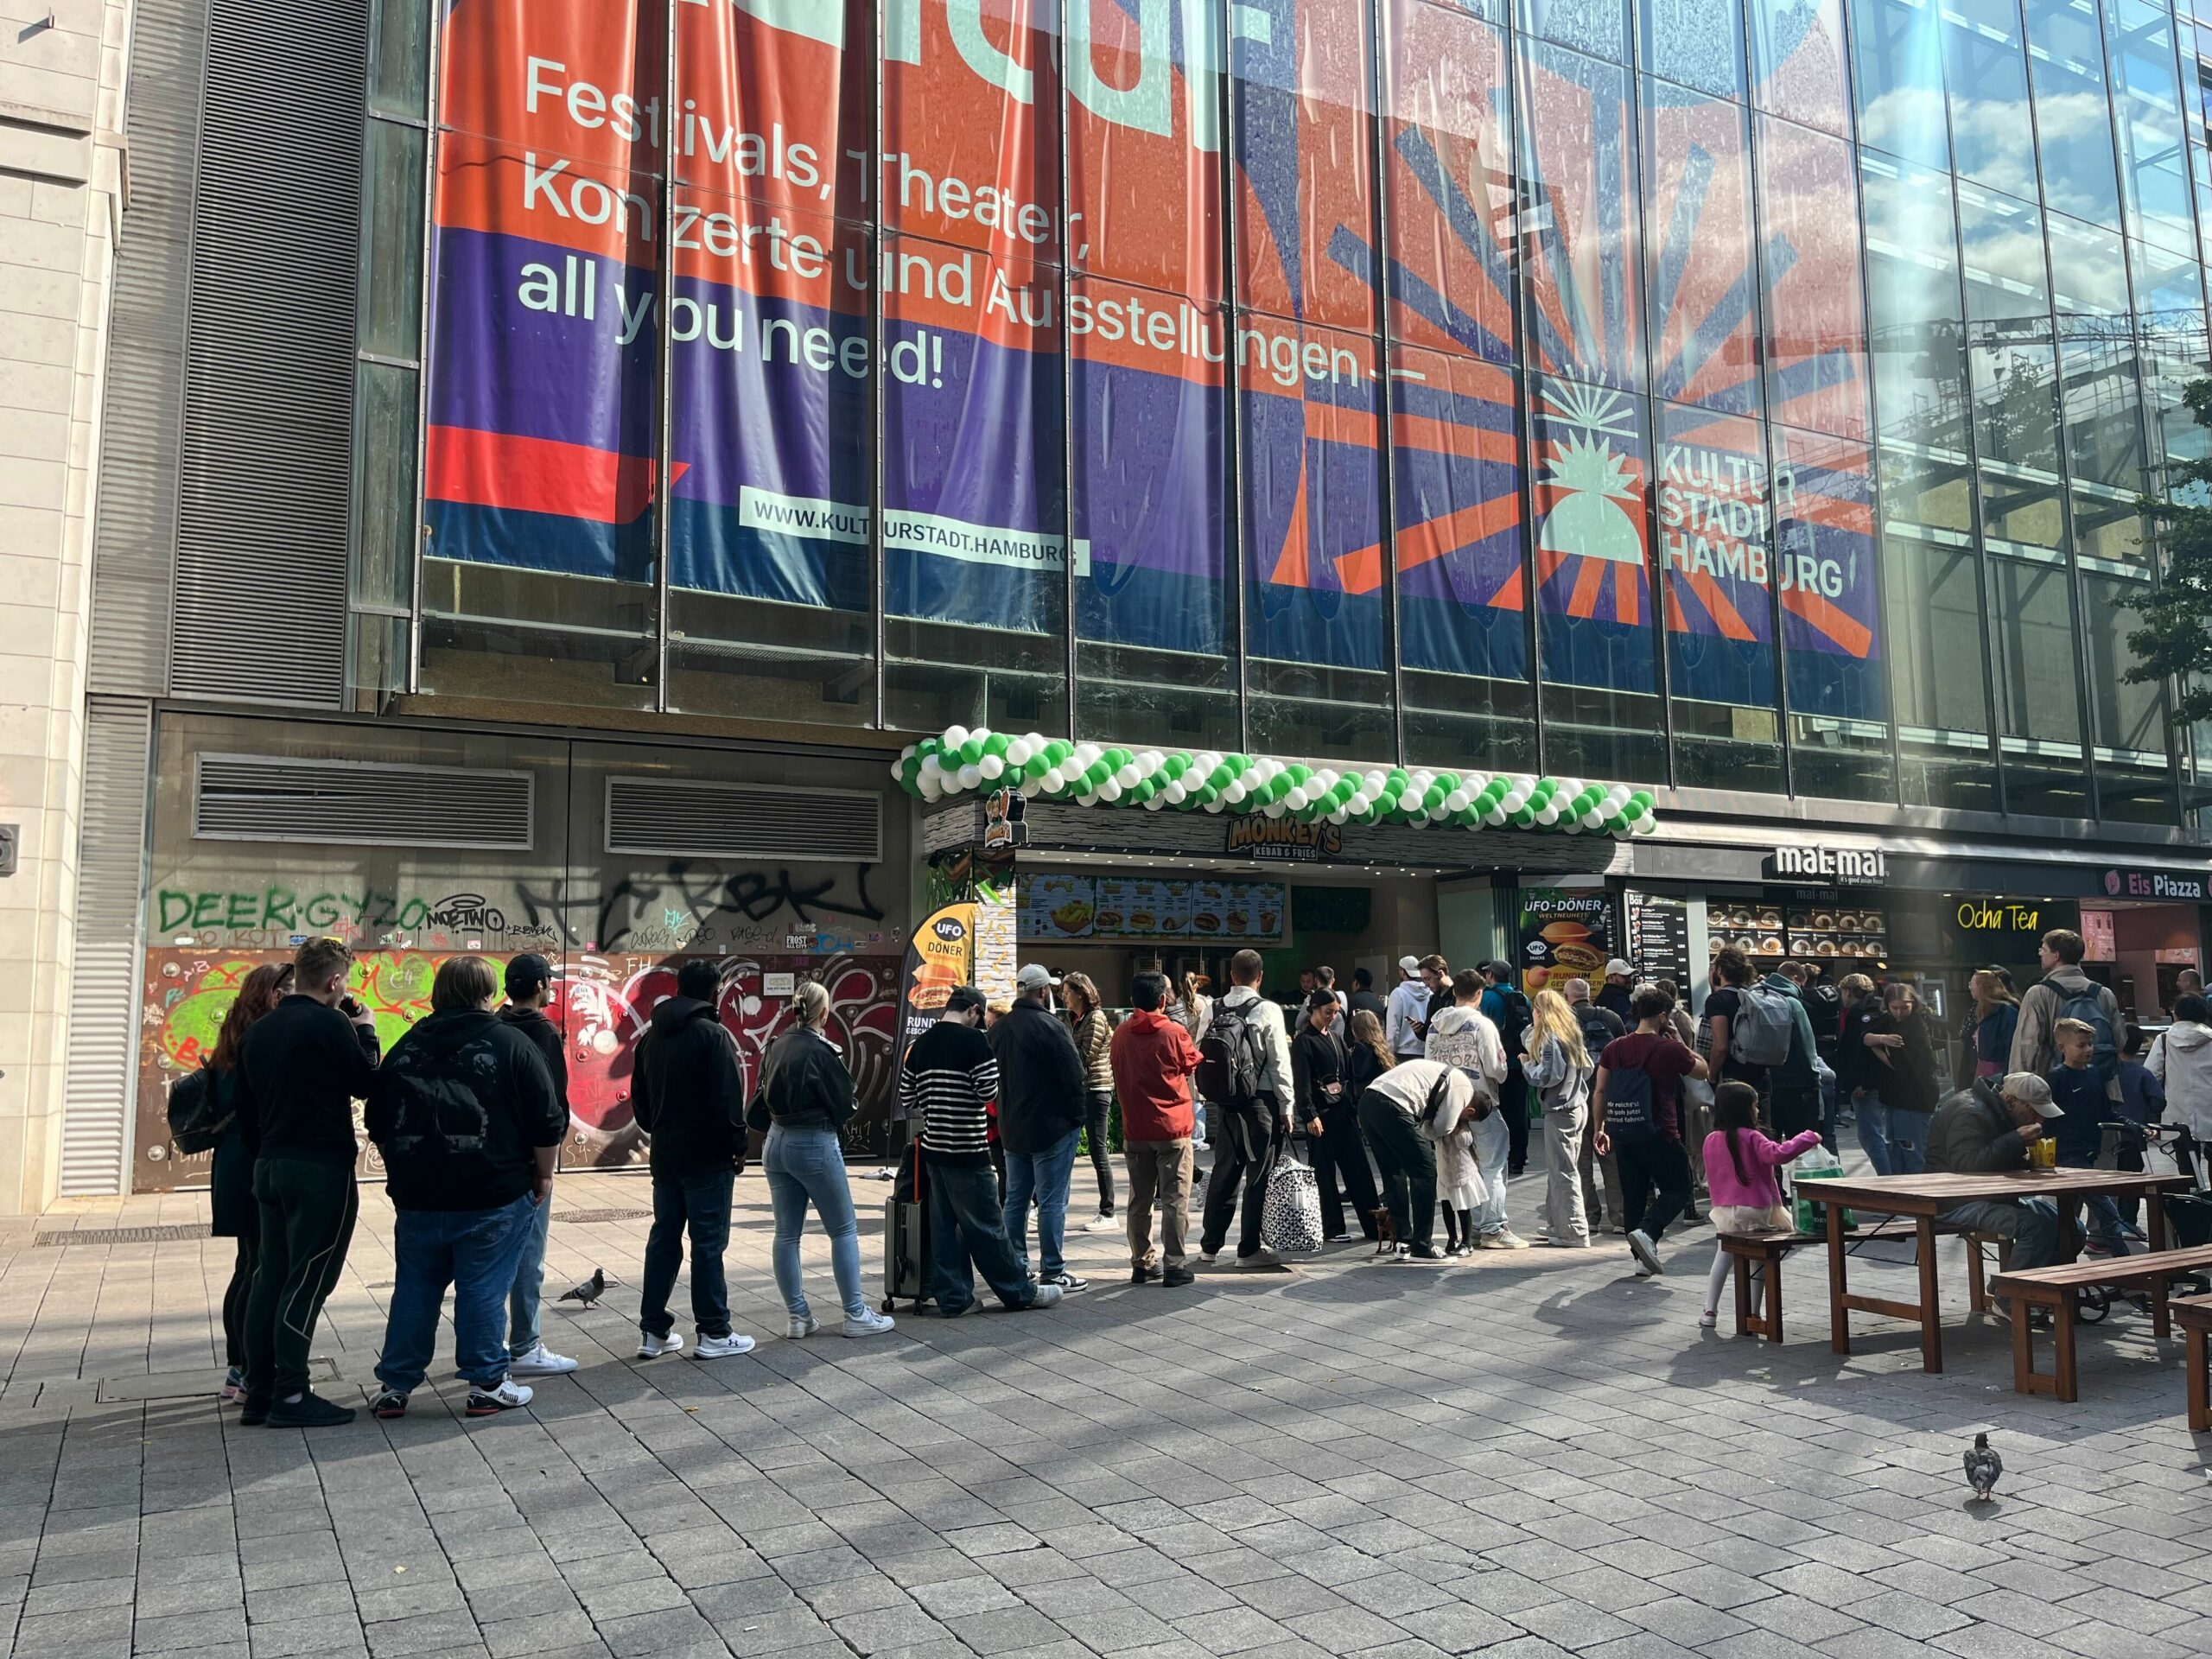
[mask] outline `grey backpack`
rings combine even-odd
[[[1732,1021],[1729,1037],[1730,1057],[1740,1063],[1770,1068],[1788,1061],[1795,1028],[1790,997],[1769,986],[1757,985],[1738,989],[1737,1014]]]

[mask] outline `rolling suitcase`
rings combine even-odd
[[[880,1310],[889,1314],[900,1300],[919,1305],[926,1295],[924,1267],[927,1245],[925,1205],[920,1145],[918,1138],[901,1166],[892,1196],[884,1205],[884,1298]]]

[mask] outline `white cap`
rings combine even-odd
[[[1030,963],[1020,967],[1016,976],[1016,988],[1025,995],[1041,988],[1050,988],[1057,986],[1059,982],[1044,965]]]
[[[1402,976],[1413,977],[1418,971],[1420,958],[1408,954],[1398,960],[1398,967]]]

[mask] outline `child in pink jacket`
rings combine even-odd
[[[1705,1140],[1703,1152],[1711,1201],[1711,1218],[1717,1235],[1791,1230],[1791,1219],[1781,1199],[1776,1168],[1821,1142],[1820,1131],[1811,1128],[1782,1143],[1765,1136],[1757,1127],[1758,1096],[1751,1085],[1733,1079],[1716,1085],[1713,1113],[1716,1128]],[[1732,1265],[1724,1247],[1717,1242],[1700,1325],[1710,1329],[1717,1324],[1719,1300]]]

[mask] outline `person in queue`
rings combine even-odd
[[[999,1076],[999,1128],[1007,1165],[1003,1228],[1026,1276],[1029,1268],[1028,1214],[1033,1203],[1038,1217],[1038,1282],[1071,1294],[1088,1289],[1088,1281],[1067,1270],[1064,1257],[1065,1220],[1077,1145],[1087,1117],[1087,1077],[1073,1038],[1051,1009],[1055,979],[1045,966],[1029,963],[1019,969],[1013,1007],[990,1030],[988,1039],[997,1058]]]
[[[1656,1249],[1667,1226],[1690,1207],[1691,1192],[1688,1160],[1681,1144],[1680,1080],[1707,1077],[1707,1063],[1671,1033],[1669,1000],[1654,986],[1638,990],[1630,1008],[1637,1021],[1635,1031],[1610,1043],[1600,1056],[1592,1102],[1598,1152],[1618,1152],[1630,1246],[1643,1274],[1664,1272]]]
[[[1351,1051],[1338,1033],[1343,1014],[1331,990],[1323,987],[1312,994],[1292,1047],[1296,1121],[1303,1126],[1319,1192],[1324,1237],[1331,1242],[1350,1242],[1343,1207],[1348,1196],[1365,1232],[1371,1237],[1377,1200],[1357,1122],[1350,1077]]]
[[[1124,1132],[1123,1154],[1129,1181],[1126,1222],[1133,1285],[1157,1279],[1168,1289],[1191,1285],[1186,1244],[1192,1177],[1193,1091],[1191,1080],[1201,1063],[1198,1050],[1184,1027],[1163,1012],[1169,986],[1164,975],[1148,972],[1137,975],[1131,985],[1132,1013],[1114,1030],[1111,1044],[1111,1062]],[[1160,1220],[1160,1246],[1154,1250],[1152,1222],[1156,1205]]]
[[[1614,1233],[1625,1234],[1624,1206],[1617,1158],[1609,1154],[1600,1158],[1595,1148],[1595,1122],[1592,1119],[1583,1138],[1577,1162],[1583,1191],[1586,1217],[1592,1230],[1609,1226]],[[1585,1050],[1594,1064],[1607,1045],[1626,1033],[1627,1027],[1618,1015],[1592,1001],[1591,985],[1579,976],[1566,981],[1560,990],[1581,1031]]]

